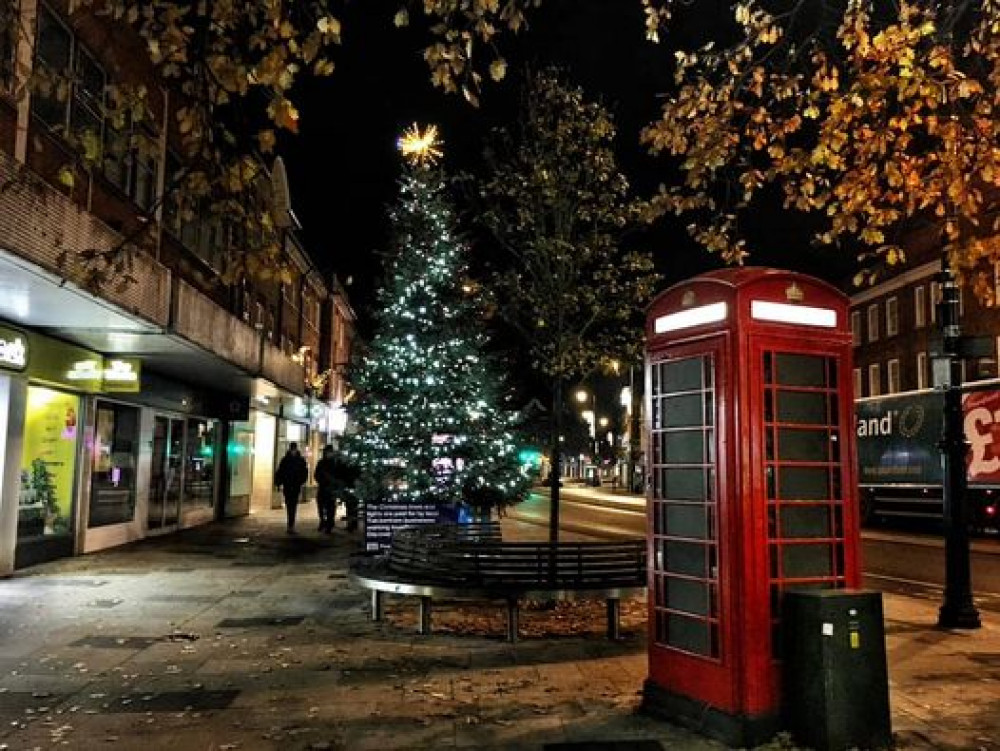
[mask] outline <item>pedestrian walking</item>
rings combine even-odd
[[[331,533],[335,525],[335,519],[339,485],[337,473],[338,466],[332,445],[326,445],[323,450],[322,458],[318,461],[314,469],[313,476],[317,486],[317,505],[319,517],[319,531]]]
[[[297,443],[291,442],[287,451],[280,461],[274,477],[275,484],[283,493],[287,519],[287,532],[294,533],[297,508],[302,487],[308,479],[308,467],[305,459],[299,452]]]

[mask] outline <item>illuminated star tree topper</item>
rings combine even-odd
[[[415,166],[430,166],[436,163],[443,155],[441,139],[439,139],[437,126],[432,124],[423,129],[415,122],[398,138],[397,145],[400,152],[409,163]]]

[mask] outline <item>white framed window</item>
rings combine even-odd
[[[863,394],[862,370],[859,368],[853,368],[853,383],[854,393],[853,395],[855,399],[860,398]]]
[[[876,304],[871,304],[867,310],[867,319],[868,341],[873,342],[879,340],[879,306]]]
[[[923,328],[926,324],[926,290],[924,285],[918,285],[914,290],[914,322],[916,328]]]
[[[859,346],[862,342],[861,315],[860,311],[852,311],[850,317],[852,340],[854,346]]]
[[[923,389],[928,388],[928,356],[926,351],[922,352],[918,352],[916,356],[916,385],[917,389]]]
[[[869,396],[878,396],[881,392],[881,385],[880,368],[879,364],[871,364],[868,368],[868,386]]]
[[[887,364],[887,393],[897,393],[901,391],[900,374],[900,363],[898,359],[890,359]]]
[[[956,291],[957,298],[958,304],[958,314],[959,318],[964,317],[964,291],[962,287],[958,287]]]
[[[939,282],[933,281],[930,284],[930,321],[934,324],[937,320],[937,307],[941,300],[941,286]]]
[[[893,296],[886,300],[886,336],[889,337],[897,335],[899,331],[898,310],[898,301],[897,297]]]

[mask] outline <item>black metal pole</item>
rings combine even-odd
[[[939,610],[938,627],[974,629],[981,626],[979,613],[974,604],[971,583],[970,545],[967,515],[967,492],[966,461],[969,445],[965,437],[962,405],[961,332],[959,321],[959,290],[945,254],[942,259],[940,278],[942,293],[939,316],[943,337],[943,351],[948,361],[949,377],[944,393],[943,435],[940,444],[943,468],[943,491],[945,546],[945,584],[943,602]]]

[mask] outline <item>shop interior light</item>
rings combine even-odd
[[[797,305],[758,300],[752,300],[751,305],[751,317],[755,319],[774,322],[831,328],[836,327],[837,323],[836,311],[831,309]]]
[[[711,304],[695,307],[658,317],[654,323],[654,333],[664,333],[725,320],[728,314],[727,302],[718,302]]]

